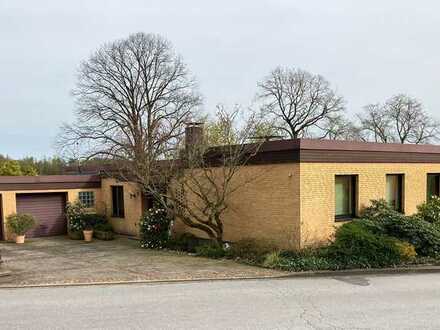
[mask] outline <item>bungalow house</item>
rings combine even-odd
[[[337,226],[358,216],[363,207],[368,206],[371,199],[385,199],[397,210],[406,214],[413,214],[421,203],[426,202],[427,196],[440,194],[440,146],[387,144],[320,140],[297,139],[265,142],[247,165],[243,167],[236,179],[240,180],[244,177],[254,177],[235,192],[228,204],[228,208],[224,217],[224,238],[230,242],[246,238],[269,240],[284,248],[297,248],[328,241]],[[135,183],[97,175],[64,175],[58,176],[16,177],[0,177],[0,239],[12,239],[6,229],[6,217],[13,212],[31,213],[37,217],[40,225],[28,234],[33,237],[65,234],[66,222],[63,212],[66,202],[80,200],[88,207],[107,214],[115,232],[128,235],[137,235],[137,223],[147,204],[139,186]],[[177,220],[173,229],[175,233],[190,231],[198,235],[203,234],[189,229],[181,222]]]

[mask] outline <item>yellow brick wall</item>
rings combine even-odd
[[[139,229],[137,225],[143,213],[142,206],[142,193],[139,185],[133,182],[119,181],[112,178],[102,178],[102,196],[103,206],[115,232],[121,234],[134,236],[138,236]],[[118,218],[112,217],[112,194],[111,187],[112,185],[123,186],[124,198],[125,218]]]
[[[230,196],[228,203],[228,208],[223,217],[224,221],[224,239],[228,241],[235,241],[248,238],[273,242],[283,248],[299,248],[299,164],[283,164],[281,165],[271,165],[245,166],[234,179],[233,185],[248,182]],[[179,234],[190,230],[178,220],[174,227],[175,233]],[[191,230],[195,234],[204,238],[203,233],[197,230]]]
[[[336,227],[342,223],[335,223],[335,194],[334,183],[335,175],[358,175],[358,208],[361,209],[369,205],[372,199],[385,198],[386,188],[386,174],[404,174],[404,212],[409,215],[417,212],[417,205],[426,201],[427,187],[427,173],[440,173],[440,164],[367,164],[313,163],[301,163],[300,167],[301,217],[301,245],[304,246],[327,242],[332,236]]]
[[[3,224],[3,233],[5,233],[5,239],[8,240],[12,239],[12,235],[8,233],[6,224],[7,220],[7,216],[16,213],[16,195],[23,193],[66,193],[67,198],[66,201],[72,203],[78,200],[78,193],[81,191],[92,191],[95,193],[95,197],[96,207],[88,210],[90,212],[103,212],[104,210],[102,202],[102,198],[101,189],[97,188],[89,188],[85,189],[49,190],[34,190],[12,191],[0,191],[2,205],[0,207],[2,210],[2,215],[3,219],[0,219]]]

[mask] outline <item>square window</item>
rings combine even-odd
[[[357,175],[337,175],[335,178],[335,218],[340,220],[353,218],[356,217],[357,195]]]
[[[85,191],[83,192],[79,192],[78,197],[80,202],[87,208],[91,208],[95,206],[95,195],[93,191]]]

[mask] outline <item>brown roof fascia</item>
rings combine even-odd
[[[101,177],[98,175],[49,175],[47,176],[0,176],[0,191],[23,190],[52,190],[72,189],[93,188],[97,188],[101,187]]]

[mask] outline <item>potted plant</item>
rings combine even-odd
[[[96,225],[96,221],[95,214],[84,214],[81,220],[82,224],[84,239],[84,241],[88,242],[92,242],[93,236],[94,226]]]
[[[84,241],[89,242],[91,242],[93,238],[93,227],[91,225],[87,224],[84,226],[83,233],[84,237]]]
[[[103,223],[95,226],[94,231],[94,237],[101,240],[113,240],[114,238],[113,229],[110,223]]]
[[[36,222],[33,216],[29,214],[12,214],[7,217],[7,224],[8,228],[11,232],[15,234],[15,242],[18,244],[23,244],[25,240],[25,233],[36,225]]]

